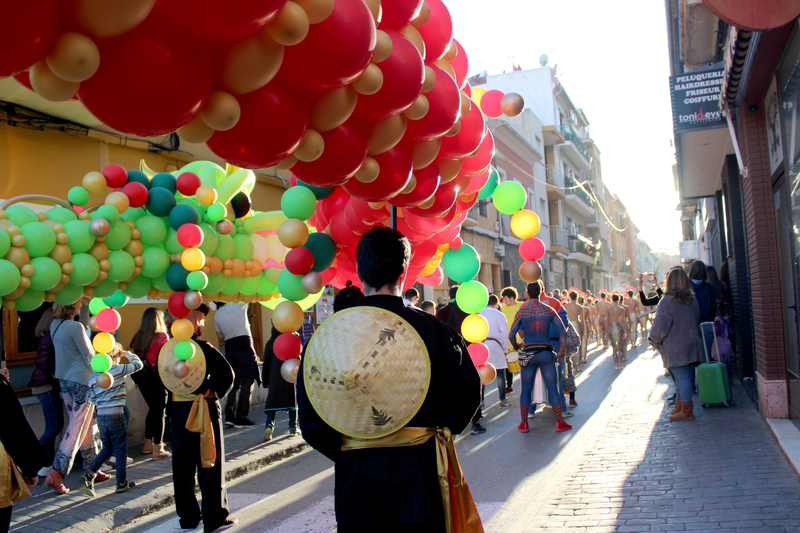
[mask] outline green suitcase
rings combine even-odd
[[[716,348],[714,322],[705,322],[700,325],[706,362],[699,365],[696,370],[696,381],[700,400],[703,406],[721,405],[729,407],[732,402],[731,390],[726,364],[716,361],[712,361],[708,354],[709,346]]]

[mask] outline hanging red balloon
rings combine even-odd
[[[519,251],[520,255],[524,260],[533,262],[542,259],[545,254],[545,246],[542,240],[538,238],[531,238],[522,241],[519,246]]]
[[[416,27],[426,44],[426,62],[431,63],[442,58],[445,54],[451,42],[453,33],[452,19],[447,8],[441,0],[425,0],[426,5],[430,11],[430,15],[427,21]]]
[[[430,200],[434,195],[439,187],[441,179],[436,165],[432,164],[427,167],[414,171],[412,179],[415,181],[415,186],[411,191],[405,194],[399,194],[390,200],[390,204],[400,207],[413,207]]]
[[[287,270],[294,275],[305,275],[312,270],[314,263],[314,255],[308,248],[300,247],[289,251],[284,261]]]
[[[351,179],[343,187],[351,196],[374,202],[387,200],[398,194],[404,189],[411,179],[412,165],[411,155],[402,146],[397,146],[375,157],[380,167],[380,172],[376,180],[366,184],[356,179]]]
[[[491,173],[491,168],[487,166],[487,168],[480,172],[469,176],[469,180],[466,186],[461,188],[461,194],[466,194],[464,195],[473,194],[479,192],[489,180]]]
[[[270,167],[285,159],[299,144],[306,130],[309,120],[307,109],[296,100],[288,91],[271,83],[266,86],[253,92],[238,97],[241,109],[241,119],[231,130],[215,132],[207,144],[214,153],[233,164],[250,168]]]
[[[431,275],[423,277],[418,277],[416,282],[429,286],[438,286],[442,284],[444,280],[444,274],[442,269],[439,265]]]
[[[392,29],[399,30],[405,26],[419,14],[423,4],[423,0],[392,0],[387,2],[382,2],[382,16],[380,24],[380,29]]]
[[[59,32],[59,0],[18,0],[3,3],[3,11],[6,22],[0,35],[0,78],[11,75],[24,70],[45,57],[55,40]]]
[[[489,90],[481,97],[480,104],[482,110],[489,118],[497,118],[503,115],[502,102],[504,95],[503,91],[495,90]]]
[[[410,139],[419,138],[426,139],[438,137],[448,132],[458,120],[460,112],[460,92],[455,82],[445,71],[435,65],[431,67],[435,73],[436,79],[433,89],[423,96],[428,99],[430,107],[428,112],[422,120],[410,121],[406,136]]]
[[[79,95],[81,101],[89,111],[108,126],[122,132],[142,136],[155,136],[170,133],[191,121],[211,92],[211,66],[205,57],[177,40],[164,35],[151,35],[143,27],[101,44],[101,63],[96,74],[81,84]]]
[[[189,172],[184,172],[178,177],[176,182],[177,190],[182,194],[186,196],[193,196],[197,190],[202,184],[200,179],[195,173]]]
[[[494,156],[495,146],[493,135],[488,129],[477,151],[472,155],[463,159],[460,174],[464,175],[481,172],[490,165]]]
[[[468,351],[471,358],[476,368],[478,368],[484,365],[488,362],[489,356],[489,350],[487,345],[483,343],[473,343],[468,346]]]
[[[291,359],[298,358],[302,351],[302,342],[300,336],[293,332],[283,333],[276,337],[273,346],[273,351],[275,355],[279,360],[284,361]]]
[[[168,300],[168,309],[172,316],[179,319],[187,317],[192,311],[184,304],[185,292],[180,291],[171,293]]]
[[[459,87],[463,89],[467,84],[467,79],[469,68],[469,63],[467,54],[462,45],[454,38],[453,43],[456,49],[456,56],[449,60],[456,74],[456,81]]]
[[[343,86],[355,80],[366,68],[369,64],[376,45],[376,29],[374,20],[368,8],[362,0],[336,0],[332,14],[322,22],[312,26],[305,40],[299,44],[286,49],[284,62],[278,77],[294,85],[316,89],[327,89]]]
[[[340,185],[345,182],[356,173],[367,154],[367,140],[350,124],[345,124],[321,135],[325,142],[325,150],[320,158],[310,163],[298,162],[291,169],[293,174],[300,180],[313,185],[324,186]]]
[[[144,206],[147,202],[149,194],[147,187],[143,184],[139,182],[129,182],[122,187],[122,192],[128,197],[130,206],[135,208]]]
[[[259,32],[278,12],[287,0],[242,0],[226,3],[224,9],[220,9],[219,0],[169,0],[156,2],[156,7],[151,17],[162,20],[171,26],[179,28],[183,32],[203,40],[228,41],[240,41]]]
[[[434,198],[434,204],[426,209],[419,207],[409,209],[409,212],[424,217],[440,217],[449,211],[454,205],[456,201],[458,193],[455,182],[450,182],[439,187]]]
[[[477,105],[471,105],[469,112],[461,117],[461,127],[457,135],[449,137],[443,137],[439,157],[450,158],[463,158],[475,152],[478,148],[486,135],[487,130],[483,116]]]

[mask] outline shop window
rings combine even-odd
[[[52,304],[46,303],[35,310],[28,312],[19,312],[7,309],[2,309],[2,334],[4,359],[9,367],[31,364],[35,361],[37,345],[35,330],[41,316]]]

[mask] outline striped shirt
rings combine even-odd
[[[129,362],[125,364],[117,364],[112,366],[108,373],[113,377],[113,383],[111,387],[107,389],[103,389],[97,385],[96,380],[98,374],[94,374],[90,379],[89,384],[89,400],[96,405],[97,415],[110,415],[123,414],[127,405],[127,398],[125,377],[143,369],[143,364],[140,358],[136,355],[129,352],[125,352]]]

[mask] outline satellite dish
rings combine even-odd
[[[547,55],[548,54],[542,54],[539,59],[539,62],[542,67],[543,67],[547,66],[549,59]]]

